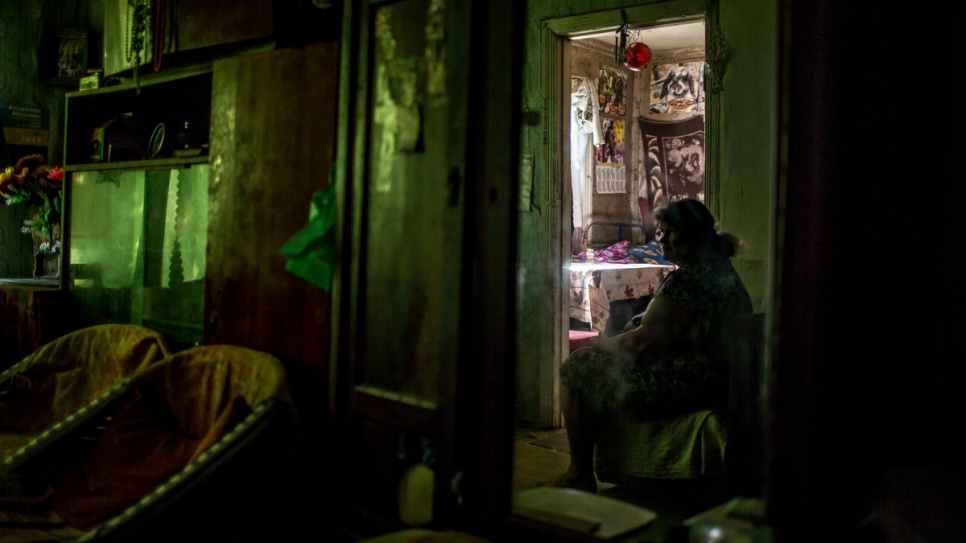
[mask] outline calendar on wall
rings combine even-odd
[[[597,147],[597,158],[595,172],[595,187],[597,194],[626,193],[626,179],[624,161],[625,124],[623,119],[615,119],[603,118],[602,125],[603,143]]]

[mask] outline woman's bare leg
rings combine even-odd
[[[561,390],[561,398],[564,420],[564,425],[567,435],[570,448],[570,462],[567,472],[549,483],[549,486],[573,488],[590,492],[597,492],[597,481],[594,471],[594,448],[599,432],[599,423],[593,415],[585,410],[580,409],[579,403],[571,400],[565,386]]]

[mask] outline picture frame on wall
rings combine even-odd
[[[56,45],[51,48],[51,53],[48,57],[47,64],[47,70],[50,75],[47,81],[51,83],[70,85],[79,84],[81,78],[87,75],[88,63],[88,32],[80,30],[61,30],[56,33]]]

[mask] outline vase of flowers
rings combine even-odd
[[[8,167],[0,176],[0,191],[7,205],[28,208],[28,218],[24,220],[21,231],[32,236],[34,251],[34,277],[55,277],[59,275],[60,223],[63,198],[63,169],[45,164],[44,156],[36,154],[21,158],[13,167]]]

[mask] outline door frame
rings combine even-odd
[[[711,82],[706,88],[705,183],[706,205],[718,217],[719,141],[720,111],[719,105],[720,81],[725,59],[717,46],[711,55],[712,45],[720,41],[716,1],[696,0],[674,0],[664,3],[610,10],[546,20],[541,27],[540,78],[547,110],[542,170],[548,173],[549,212],[545,216],[544,228],[549,237],[545,262],[552,267],[547,276],[557,278],[552,293],[551,314],[545,316],[550,325],[552,347],[549,362],[541,365],[539,373],[540,424],[545,427],[561,427],[563,422],[560,407],[560,389],[559,368],[569,349],[569,299],[566,293],[569,280],[570,248],[569,205],[566,201],[570,184],[565,182],[564,176],[569,175],[569,152],[565,144],[569,127],[569,106],[563,98],[566,85],[564,43],[571,39],[605,31],[617,31],[623,22],[624,13],[630,25],[659,25],[704,19],[706,27],[706,64]]]
[[[513,388],[516,359],[516,273],[518,167],[520,112],[514,106],[521,92],[524,5],[513,0],[445,3],[446,31],[446,97],[453,110],[448,132],[460,147],[448,158],[447,204],[461,209],[461,266],[453,281],[459,283],[457,337],[439,337],[439,341],[458,342],[455,359],[440,359],[435,402],[388,393],[359,385],[359,366],[365,362],[361,350],[366,288],[367,151],[371,113],[368,98],[373,82],[366,79],[370,69],[369,28],[374,9],[394,3],[390,0],[345,0],[339,89],[338,140],[335,180],[338,269],[334,275],[329,417],[336,438],[332,453],[338,466],[348,465],[360,440],[357,430],[359,419],[373,420],[394,429],[410,429],[432,437],[434,469],[432,527],[482,530],[509,514],[512,485],[514,399],[506,393]],[[338,505],[348,517],[355,517],[353,496],[348,496]],[[352,485],[350,470],[341,468],[336,484]],[[372,523],[383,511],[361,517],[363,522]]]

